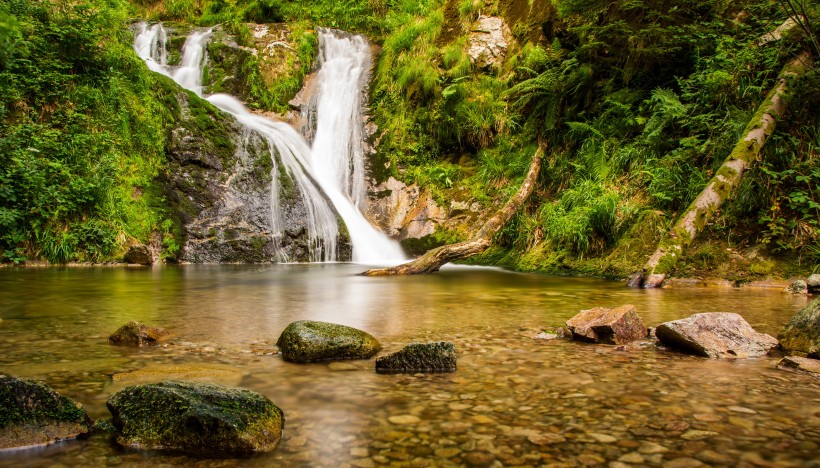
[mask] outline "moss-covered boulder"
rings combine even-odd
[[[820,359],[820,297],[812,301],[805,307],[798,312],[788,323],[778,337],[781,346],[786,353],[805,355],[809,357]]]
[[[297,321],[288,325],[280,336],[277,342],[283,357],[286,361],[303,363],[330,360],[353,359],[364,359],[372,357],[382,348],[378,340],[366,332],[350,327],[326,322],[312,321]]]
[[[81,405],[58,393],[46,384],[33,380],[17,378],[0,374],[0,450],[5,449],[49,444],[57,441],[74,438],[89,432],[92,422]]]
[[[127,447],[142,449],[179,451],[199,455],[246,454],[273,450],[281,439],[284,422],[283,412],[267,397],[249,390],[212,384],[170,380],[155,384],[130,386],[114,394],[106,404],[112,415],[112,423],[116,431],[115,442]]]
[[[151,327],[136,321],[129,321],[108,338],[108,342],[113,345],[139,347],[157,345],[174,336],[173,332],[163,328]]]
[[[376,371],[380,373],[387,373],[454,372],[456,368],[456,360],[455,347],[453,343],[443,341],[431,343],[411,343],[400,351],[378,358],[376,362]]]

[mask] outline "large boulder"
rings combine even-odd
[[[162,328],[151,327],[135,321],[129,321],[108,338],[108,342],[113,345],[138,347],[156,345],[165,341],[173,336],[173,332],[167,330]]]
[[[455,347],[453,343],[444,341],[431,343],[411,343],[400,351],[378,358],[375,365],[376,371],[380,373],[409,373],[432,372],[454,372],[456,368],[456,360]]]
[[[741,316],[735,313],[719,312],[695,314],[687,318],[664,323],[657,327],[655,333],[657,337],[663,345],[690,354],[713,358],[736,358],[755,357],[765,355],[778,344],[777,340],[769,335],[756,332]]]
[[[634,305],[626,305],[611,309],[601,307],[582,311],[566,322],[567,326],[571,332],[573,339],[583,341],[613,344],[624,344],[647,336],[647,329],[642,320],[638,315]]]
[[[795,315],[791,319],[778,336],[782,349],[790,354],[801,354],[820,359],[820,297],[812,301]]]
[[[364,359],[372,357],[381,349],[381,344],[371,335],[355,328],[326,322],[312,321],[297,321],[288,325],[279,337],[277,344],[285,361],[302,363],[329,360],[352,359]]]
[[[813,274],[807,278],[806,281],[809,293],[814,294],[820,294],[820,274]]]
[[[89,432],[93,423],[81,405],[58,393],[46,384],[33,380],[17,378],[0,374],[0,450],[5,449],[49,444],[57,441],[74,438]]]
[[[113,395],[106,404],[112,416],[116,442],[123,446],[140,449],[176,451],[199,455],[242,454],[272,451],[281,439],[284,422],[283,412],[267,397],[249,390],[206,383],[168,380],[160,383],[127,387]]]

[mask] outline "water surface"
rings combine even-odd
[[[668,463],[761,466],[817,466],[820,458],[820,380],[773,369],[774,358],[716,362],[667,352],[645,343],[627,349],[534,338],[543,328],[559,325],[582,309],[633,303],[649,326],[701,311],[740,312],[758,331],[775,334],[807,300],[775,291],[711,288],[632,290],[617,282],[580,278],[560,278],[480,268],[452,268],[427,277],[367,278],[352,275],[362,268],[354,265],[319,265],[139,267],[0,269],[0,373],[40,379],[84,404],[93,418],[106,418],[105,399],[124,386],[179,375],[246,387],[265,394],[283,408],[287,419],[285,435],[277,451],[247,459],[199,460],[177,455],[122,451],[100,436],[43,448],[0,454],[0,466],[194,465],[199,466],[408,466],[606,464],[616,461],[658,466]],[[381,340],[386,354],[414,341],[450,340],[457,344],[458,372],[429,375],[377,375],[372,360],[300,365],[285,363],[275,353],[275,340],[289,322],[304,319],[331,321],[364,329]],[[169,346],[136,350],[108,346],[105,338],[129,319],[176,330],[177,336]]]

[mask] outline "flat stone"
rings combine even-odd
[[[495,457],[490,453],[482,451],[473,451],[465,454],[464,456],[464,460],[469,466],[478,467],[488,467],[492,466],[495,461]]]
[[[758,333],[739,315],[735,313],[717,312],[695,314],[687,318],[664,323],[657,327],[656,332],[657,337],[663,345],[686,353],[713,358],[735,358],[756,357],[764,355],[777,345],[777,340],[769,335]]]
[[[711,431],[695,430],[690,430],[679,436],[683,439],[691,441],[703,440],[720,434],[716,432]]]
[[[437,457],[444,458],[450,458],[454,457],[462,452],[462,450],[454,447],[444,448],[436,449],[434,453]]]
[[[728,465],[732,465],[736,462],[733,458],[725,454],[719,453],[713,450],[705,450],[697,453],[694,457],[705,463],[711,464]]]
[[[636,452],[631,452],[621,456],[618,460],[625,463],[636,464],[641,464],[645,462],[644,457],[640,453]]]
[[[530,434],[527,438],[530,442],[536,445],[541,446],[555,444],[565,442],[566,438],[557,434],[549,433],[542,433]]]
[[[662,468],[695,468],[700,467],[705,465],[698,460],[693,458],[685,457],[680,457],[682,458],[677,458],[664,463]]]
[[[777,363],[777,368],[780,369],[804,373],[820,378],[820,360],[807,358],[796,356],[786,356]]]
[[[572,334],[573,339],[583,341],[612,344],[623,344],[646,337],[647,329],[642,320],[638,315],[633,305],[626,305],[611,309],[601,307],[592,309],[584,310],[570,319],[566,323]]]
[[[388,421],[394,424],[401,425],[417,424],[421,421],[419,417],[412,415],[399,415],[395,416],[388,417]]]
[[[757,414],[757,411],[753,410],[749,408],[738,406],[731,406],[727,407],[728,410],[734,412],[748,414]]]
[[[643,442],[639,448],[638,447],[638,452],[645,455],[660,454],[670,451],[667,447],[651,442]]]
[[[453,343],[443,341],[430,343],[411,343],[401,350],[397,352],[378,358],[375,364],[376,371],[380,373],[425,373],[454,372],[456,368],[456,360],[455,347]]]
[[[592,433],[587,434],[597,441],[601,443],[606,443],[608,444],[617,442],[618,438],[606,434]]]

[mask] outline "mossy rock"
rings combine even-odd
[[[123,446],[140,449],[177,451],[199,455],[244,454],[272,451],[281,439],[284,422],[283,412],[267,397],[249,390],[206,383],[169,380],[160,383],[127,387],[113,395],[106,404],[113,417],[112,423],[116,430],[116,442]]]
[[[17,378],[0,374],[0,450],[19,447],[45,445],[62,440],[74,438],[89,432],[92,425],[91,420],[81,405],[58,393],[46,384],[33,380]]]
[[[283,357],[286,361],[303,363],[320,361],[350,359],[364,359],[372,357],[381,349],[381,344],[371,335],[355,328],[331,323],[315,321],[297,321],[288,325],[280,336],[277,342]]]
[[[108,342],[113,345],[138,347],[156,345],[174,336],[173,332],[161,328],[151,327],[135,321],[129,321],[108,338]]]
[[[778,335],[778,339],[783,350],[790,354],[797,354],[820,359],[820,298],[815,299],[797,313],[788,323],[780,334]]]
[[[431,343],[411,343],[400,351],[378,358],[376,362],[376,372],[383,373],[453,372],[456,370],[456,362],[455,347],[453,343],[444,341]]]

